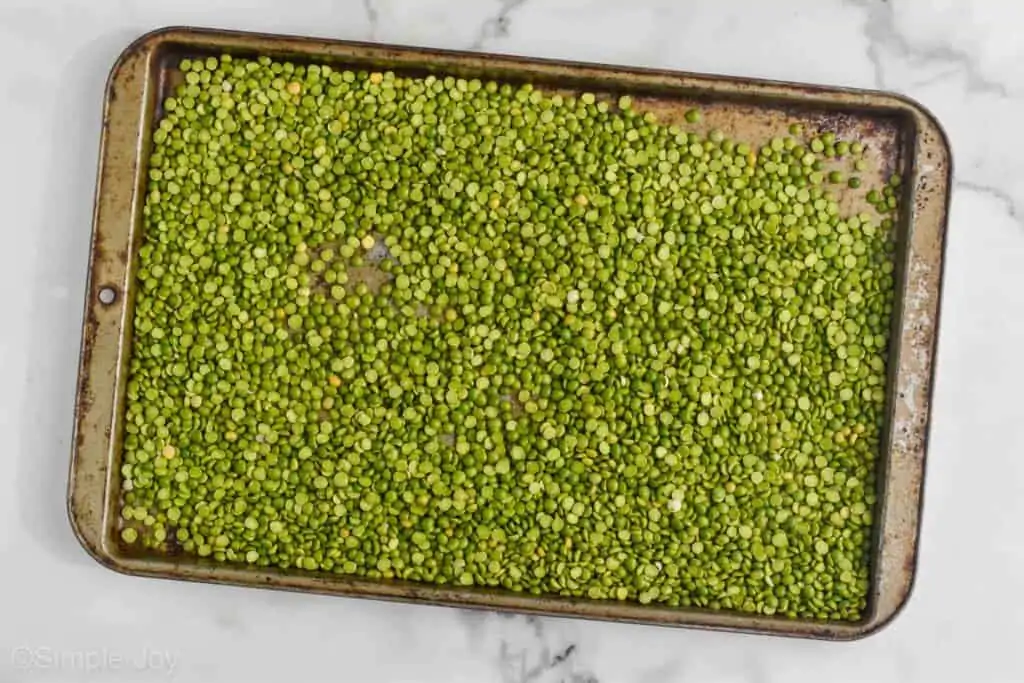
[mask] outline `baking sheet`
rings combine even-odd
[[[624,621],[848,640],[872,633],[892,619],[909,596],[915,569],[951,169],[950,149],[938,122],[919,105],[896,95],[660,71],[639,70],[498,56],[187,28],[170,28],[147,34],[126,49],[111,71],[105,103],[68,497],[70,519],[81,544],[101,563],[120,572],[156,577],[270,587],[302,591]],[[160,104],[176,80],[176,66],[183,57],[225,53],[243,56],[260,55],[405,74],[439,73],[511,82],[530,82],[544,89],[633,96],[636,108],[656,112],[661,121],[681,120],[686,110],[699,105],[705,129],[718,128],[730,137],[758,143],[786,133],[789,124],[799,122],[808,132],[825,131],[868,142],[868,168],[861,174],[866,186],[878,186],[894,172],[903,176],[902,212],[898,220],[897,283],[890,347],[887,410],[879,474],[869,610],[861,622],[823,622],[729,612],[530,595],[482,588],[463,588],[234,565],[173,553],[146,553],[123,546],[118,537],[121,442],[134,295],[136,255],[141,239],[146,164]],[[861,193],[840,193],[843,210],[860,209]]]

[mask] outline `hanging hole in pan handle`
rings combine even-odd
[[[104,286],[99,289],[98,298],[101,304],[106,305],[111,305],[117,300],[117,292],[112,286]]]

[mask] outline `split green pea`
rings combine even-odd
[[[418,78],[225,57],[182,62],[184,76],[154,134],[144,218],[124,444],[123,542],[159,546],[172,541],[186,552],[227,562],[548,594],[827,619],[859,619],[866,604],[869,548],[893,281],[891,224],[870,215],[844,216],[818,167],[819,153],[864,149],[828,134],[809,141],[783,137],[761,146],[661,124],[623,99],[547,94],[532,87],[454,78]],[[895,210],[895,193],[875,193],[879,211]]]

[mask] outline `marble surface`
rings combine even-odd
[[[1024,170],[1024,43],[1019,37],[1024,5],[1007,0],[718,0],[701,4],[666,0],[244,0],[174,0],[3,0],[0,4],[2,173],[4,319],[0,339],[0,681],[310,681],[418,683],[928,682],[1012,683],[1024,680],[1024,662],[1017,649],[1024,631],[1024,446],[1022,386],[1024,376]],[[925,102],[946,126],[954,148],[956,167],[920,567],[914,598],[892,627],[863,642],[837,644],[510,616],[128,578],[99,567],[77,546],[65,517],[64,498],[103,81],[118,51],[139,33],[167,24],[191,24],[503,52],[898,90]]]

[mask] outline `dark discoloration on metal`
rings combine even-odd
[[[903,606],[911,590],[915,568],[952,162],[948,143],[937,121],[917,103],[891,94],[649,70],[627,69],[509,57],[288,37],[177,28],[146,34],[124,51],[110,73],[104,112],[89,280],[87,288],[68,499],[69,518],[83,547],[102,565],[127,574],[340,595],[620,621],[843,640],[871,634],[889,622]],[[871,594],[868,613],[860,623],[808,621],[725,612],[530,595],[478,588],[461,588],[218,563],[186,555],[172,532],[163,554],[123,548],[119,538],[121,432],[132,323],[135,259],[141,238],[141,208],[152,127],[159,116],[160,100],[177,77],[175,67],[179,58],[224,53],[313,61],[369,70],[389,69],[407,74],[440,73],[532,84],[550,90],[595,92],[612,101],[620,94],[632,94],[636,106],[666,121],[678,120],[690,106],[699,105],[705,115],[703,125],[755,143],[782,134],[790,122],[800,122],[808,129],[868,141],[867,187],[897,172],[903,179],[903,212],[898,222],[897,297],[893,319],[886,423],[879,468]],[[847,210],[861,207],[863,196],[835,187],[841,203]],[[101,305],[97,293],[106,285],[119,293],[112,305]]]
[[[165,550],[167,554],[173,557],[184,554],[184,550],[180,542],[177,537],[177,529],[174,525],[169,525],[167,531],[167,537]]]
[[[98,321],[93,313],[89,312],[84,320],[80,365],[81,370],[78,380],[79,387],[85,387],[89,386],[92,351],[98,328]],[[93,395],[91,391],[80,391],[77,397],[76,414],[90,411],[93,403]],[[76,443],[80,446],[85,437],[84,433],[78,433]]]

